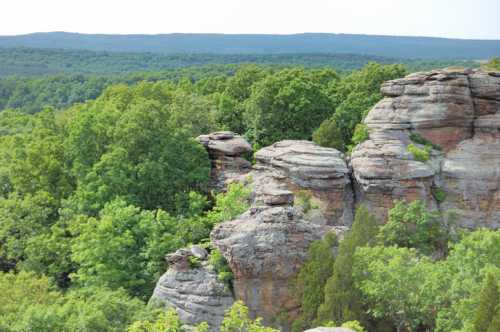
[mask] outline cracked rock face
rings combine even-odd
[[[299,305],[290,290],[290,282],[307,258],[307,250],[312,241],[321,239],[328,231],[343,232],[352,221],[352,204],[353,200],[348,169],[341,153],[334,149],[322,148],[309,141],[281,141],[259,151],[255,155],[257,162],[252,172],[243,177],[242,181],[246,182],[252,189],[252,207],[237,219],[217,225],[211,234],[211,240],[227,260],[234,274],[234,290],[236,299],[243,300],[254,317],[258,316],[264,318],[264,323],[278,325],[286,331],[288,320],[298,313]],[[283,320],[283,314],[289,317]]]
[[[284,140],[260,150],[255,154],[256,164],[252,173],[257,179],[255,187],[257,192],[265,193],[270,188],[279,187],[289,191],[296,199],[306,195],[305,199],[310,200],[313,205],[317,206],[318,214],[322,215],[322,223],[330,225],[343,225],[348,226],[352,224],[353,193],[348,168],[342,153],[332,148],[324,148],[308,141]]]
[[[150,302],[168,308],[174,308],[178,314],[180,319],[188,326],[194,326],[202,322],[208,322],[210,330],[214,332],[219,331],[225,312],[230,308],[234,301],[232,294],[226,285],[218,280],[216,274],[206,261],[207,257],[207,253],[203,248],[195,246],[189,249],[180,249],[166,257],[169,264],[169,269],[161,277],[157,283],[152,296]],[[192,255],[200,260],[200,266],[192,268],[189,259]]]
[[[248,306],[252,315],[262,317],[265,324],[278,325],[287,330],[287,319],[295,317],[298,312],[299,305],[290,290],[290,281],[296,274],[306,259],[308,248],[312,241],[321,239],[324,234],[331,229],[305,221],[301,212],[291,206],[261,206],[252,208],[235,220],[217,225],[211,235],[212,242],[221,252],[228,261],[234,275],[234,290],[236,299],[241,300]],[[288,318],[280,321],[284,313]],[[337,229],[338,233],[343,230]]]
[[[481,227],[500,228],[500,74],[475,70],[439,70],[430,72],[412,74],[402,79],[386,82],[381,90],[386,97],[371,110],[365,120],[369,133],[369,139],[356,147],[351,156],[351,164],[354,176],[357,203],[365,203],[381,218],[385,219],[395,200],[407,200],[424,199],[430,208],[453,211],[459,225],[472,228]],[[430,154],[430,160],[425,162],[415,160],[414,156],[408,152],[408,145],[413,144],[420,148],[424,147],[410,140],[411,133],[420,135],[440,147],[441,151],[433,149]],[[446,193],[444,201],[436,201],[434,193],[437,189]]]
[[[202,135],[197,138],[200,143],[207,149],[211,163],[211,189],[218,191],[226,191],[227,185],[243,174],[248,173],[251,169],[251,163],[242,157],[244,154],[252,152],[251,145],[242,137],[232,132],[217,132],[206,135]]]

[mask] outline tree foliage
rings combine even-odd
[[[322,86],[323,76],[316,72],[309,72],[302,69],[285,69],[267,77],[256,84],[250,97],[246,101],[245,122],[248,129],[248,135],[253,142],[266,146],[283,139],[310,139],[313,131],[322,121],[330,116],[334,110]],[[335,81],[337,77],[333,72],[328,79]]]
[[[329,321],[340,322],[355,320],[362,322],[366,322],[366,318],[362,304],[362,298],[359,290],[355,288],[352,277],[353,261],[354,254],[357,247],[371,245],[375,244],[375,239],[378,229],[378,223],[374,217],[365,206],[360,206],[356,212],[355,219],[351,229],[340,243],[338,253],[333,266],[333,272],[326,282],[324,293],[324,301],[318,309],[317,322],[325,322]]]
[[[385,66],[374,63],[369,63],[360,70],[352,72],[337,83],[330,83],[328,90],[328,94],[335,111],[331,117],[326,120],[313,134],[314,141],[318,144],[323,146],[336,148],[341,151],[347,151],[349,145],[353,144],[352,138],[357,124],[359,124],[370,108],[383,98],[380,92],[380,87],[382,83],[388,80],[399,78],[405,75],[406,71],[404,67],[400,65],[387,65]]]
[[[307,261],[300,270],[293,285],[294,294],[301,301],[301,312],[300,317],[295,320],[291,330],[300,332],[310,327],[317,315],[318,308],[324,301],[324,287],[328,278],[331,276],[334,262],[334,249],[338,244],[337,237],[334,232],[330,232],[321,240],[313,242],[308,250],[308,256]]]

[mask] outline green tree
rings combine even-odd
[[[380,229],[379,239],[387,245],[396,245],[409,248],[415,248],[425,254],[432,254],[438,251],[445,252],[447,243],[449,239],[449,230],[442,217],[438,212],[429,212],[424,202],[419,199],[410,203],[399,201],[394,206],[389,212],[388,222]]]
[[[45,191],[55,198],[60,199],[68,195],[72,188],[72,181],[65,170],[65,154],[62,143],[61,130],[57,124],[55,118],[54,111],[50,109],[46,110],[30,118],[24,129],[14,129],[10,135],[0,136],[0,192],[5,195],[14,191],[20,194],[34,194],[39,191]],[[18,121],[24,122],[22,115],[18,115]]]
[[[335,110],[334,114],[323,123],[315,132],[313,136],[315,142],[323,146],[336,148],[341,151],[347,151],[349,146],[356,143],[352,141],[352,137],[357,124],[359,124],[372,106],[382,99],[380,88],[381,84],[386,81],[404,76],[406,72],[405,68],[400,65],[381,65],[374,63],[369,63],[361,69],[353,72],[343,78],[338,82],[334,81],[330,83],[327,92],[331,101],[330,103]]]
[[[47,192],[40,192],[34,195],[28,194],[24,198],[14,193],[7,198],[0,198],[0,266],[2,270],[7,271],[15,267],[17,263],[26,258],[26,248],[31,238],[41,233],[47,232],[55,217],[58,206],[54,199]]]
[[[147,320],[141,321],[136,321],[128,327],[128,332],[182,332],[182,323],[174,309],[169,309],[164,313],[160,315],[156,321],[151,321]]]
[[[72,252],[72,258],[79,266],[73,278],[79,285],[84,287],[95,286],[116,289],[123,287],[133,295],[148,298],[156,280],[162,271],[156,270],[161,267],[148,261],[161,261],[163,257],[151,257],[145,253],[158,253],[157,248],[153,251],[148,250],[150,245],[158,246],[163,253],[174,251],[185,243],[183,239],[175,236],[177,220],[160,210],[155,212],[145,210],[129,205],[124,200],[117,200],[107,204],[101,212],[98,219],[92,217],[74,225],[72,231],[76,236],[73,243]]]
[[[365,206],[360,206],[356,212],[355,219],[351,229],[340,243],[338,253],[333,266],[333,273],[328,279],[325,286],[324,295],[324,301],[320,306],[318,310],[317,321],[318,323],[330,321],[341,322],[355,320],[362,322],[366,322],[366,315],[362,306],[362,297],[358,289],[355,288],[352,277],[353,261],[354,254],[357,247],[374,245],[377,232],[378,232],[378,222]]]
[[[493,319],[488,328],[487,332],[493,332],[500,331],[500,308],[497,308],[495,315],[493,318]]]
[[[303,69],[285,69],[267,77],[254,86],[251,96],[246,100],[245,122],[248,129],[248,135],[255,144],[268,145],[283,139],[310,139],[313,131],[322,121],[330,116],[334,111],[324,90],[319,78]]]
[[[233,305],[226,313],[220,329],[221,332],[276,332],[279,331],[269,327],[262,326],[260,317],[255,320],[249,319],[248,308],[240,301],[236,301]]]
[[[95,216],[105,203],[117,197],[121,197],[131,203],[147,209],[161,208],[172,213],[180,213],[189,200],[188,192],[205,190],[209,175],[209,161],[205,149],[193,139],[188,131],[179,128],[168,107],[173,98],[171,85],[156,83],[142,83],[135,87],[116,86],[108,90],[97,100],[74,108],[68,122],[64,145],[72,165],[72,172],[79,180],[78,187],[68,204],[76,212]]]
[[[354,256],[353,279],[356,286],[361,292],[363,301],[369,309],[368,311],[372,317],[379,319],[388,319],[393,322],[398,332],[406,330],[413,331],[423,328],[432,329],[434,321],[436,298],[446,285],[440,284],[442,289],[436,288],[437,281],[433,279],[435,266],[426,258],[419,258],[414,249],[376,246],[372,247],[358,248]]]
[[[324,287],[327,280],[331,275],[334,262],[334,247],[338,245],[336,234],[334,232],[330,232],[321,240],[313,242],[308,250],[308,255],[307,262],[301,268],[292,286],[295,296],[301,301],[301,314],[293,323],[292,331],[296,331],[300,332],[310,327],[312,322],[316,318],[319,305],[324,302]]]
[[[488,273],[484,282],[484,285],[481,291],[479,298],[479,304],[476,311],[475,316],[473,323],[473,332],[487,331],[489,326],[492,325],[494,319],[500,303],[500,294],[497,277],[492,273]]]

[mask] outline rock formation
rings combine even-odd
[[[350,226],[352,222],[353,195],[349,172],[343,154],[334,149],[321,147],[309,141],[301,141],[285,140],[260,150],[254,155],[257,163],[254,167],[254,176],[264,175],[267,181],[279,184],[300,197],[305,195],[307,199],[311,199],[313,204],[316,204],[322,215],[324,224]],[[268,189],[269,185],[261,188],[256,184],[256,192]]]
[[[216,191],[223,191],[227,188],[227,184],[233,181],[241,175],[250,172],[251,168],[251,163],[242,157],[246,154],[252,152],[251,146],[243,137],[231,132],[217,132],[206,135],[202,135],[197,138],[200,143],[207,149],[211,163],[211,188]]]
[[[189,326],[194,326],[202,322],[207,322],[210,327],[210,331],[217,332],[219,328],[224,316],[225,311],[229,309],[234,302],[232,294],[226,285],[218,280],[215,272],[207,262],[207,253],[203,248],[195,246],[189,249],[180,249],[175,252],[166,256],[170,268],[161,277],[157,283],[150,301],[155,305],[165,306],[167,308],[174,308],[183,322]],[[193,266],[189,258],[192,256],[197,257],[200,266]]]
[[[233,133],[223,132],[200,136],[199,140],[208,150],[212,163],[212,179],[215,190],[223,191],[230,181],[242,181],[252,188],[250,209],[234,220],[217,225],[211,235],[211,240],[227,260],[234,274],[234,296],[248,306],[252,315],[263,317],[266,324],[280,324],[286,330],[288,322],[278,320],[284,315],[293,318],[299,307],[288,285],[305,261],[309,244],[331,230],[341,235],[352,223],[355,206],[364,204],[383,221],[396,200],[424,199],[431,210],[454,211],[459,225],[472,228],[479,227],[500,228],[500,74],[475,70],[449,70],[413,74],[384,84],[381,90],[385,98],[370,111],[365,120],[370,138],[356,147],[348,159],[334,149],[322,148],[308,141],[280,141],[255,153],[256,165],[252,166],[241,156],[252,149],[242,137]],[[154,297],[177,309],[182,319],[191,324],[207,320],[214,326],[220,323],[224,311],[234,300],[206,264],[194,269],[189,266],[187,256],[194,254],[193,250],[181,250],[168,257],[171,267],[158,283]],[[417,158],[409,149],[409,144],[428,153],[428,158]]]
[[[252,207],[237,219],[217,225],[211,235],[212,242],[221,252],[228,261],[234,275],[234,290],[236,298],[245,302],[253,316],[261,316],[266,324],[278,324],[286,329],[287,319],[295,316],[299,307],[290,289],[290,281],[305,261],[308,247],[312,241],[320,239],[327,231],[343,232],[352,221],[352,205],[353,201],[348,168],[340,153],[334,149],[322,148],[310,142],[304,141],[281,141],[256,153],[255,158],[257,162],[252,172],[247,174],[244,179],[252,189]]]
[[[426,73],[418,73],[383,84],[381,91],[386,97],[371,110],[365,120],[369,133],[369,139],[356,147],[352,154],[351,161],[354,176],[357,202],[368,205],[380,218],[385,219],[388,210],[396,200],[424,199],[430,208],[453,211],[459,225],[467,227],[482,227],[500,228],[500,74],[473,70],[439,70]],[[429,161],[418,161],[408,150],[409,143],[423,149],[421,144],[412,141],[417,134],[434,144]],[[441,192],[444,199],[436,199],[436,191]]]

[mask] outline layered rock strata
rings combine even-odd
[[[256,180],[254,187],[257,194],[263,193],[271,187],[277,187],[276,183],[292,193],[295,198],[295,202],[300,204],[299,200],[309,200],[310,206],[305,209],[317,208],[321,218],[315,218],[318,223],[330,225],[343,225],[348,226],[352,224],[353,195],[349,172],[343,154],[333,148],[324,148],[308,141],[302,141],[284,140],[260,150],[255,154],[256,164],[252,173],[256,178],[263,177],[269,185],[260,185]]]
[[[309,244],[333,230],[340,236],[351,225],[355,207],[363,203],[383,221],[396,200],[424,200],[430,208],[453,213],[458,224],[470,228],[484,227],[500,228],[500,73],[450,69],[415,74],[383,84],[381,91],[385,97],[371,110],[364,121],[370,138],[356,147],[348,160],[337,150],[322,148],[308,141],[280,141],[255,153],[256,164],[252,167],[242,156],[252,149],[242,137],[233,133],[223,132],[200,136],[199,140],[208,150],[212,163],[212,179],[215,190],[224,191],[230,181],[242,181],[252,188],[250,209],[234,220],[217,225],[211,235],[212,244],[220,249],[234,273],[234,296],[248,306],[252,315],[263,317],[266,324],[279,324],[286,330],[289,319],[294,317],[299,307],[289,287],[290,282],[305,261]],[[216,327],[222,319],[223,312],[234,301],[206,264],[196,269],[191,268],[185,257],[194,253],[188,249],[169,257],[171,267],[159,282],[154,296],[177,309],[182,319],[192,324],[206,320]],[[428,153],[428,158],[416,157],[409,144]]]
[[[307,258],[307,250],[311,242],[322,238],[326,232],[331,231],[341,234],[352,221],[352,204],[353,200],[347,166],[341,153],[333,149],[322,148],[308,141],[281,141],[259,151],[255,154],[256,164],[251,172],[243,178],[252,189],[252,207],[237,219],[217,225],[211,235],[212,242],[221,252],[228,261],[234,275],[234,290],[236,299],[244,301],[254,317],[261,316],[266,324],[277,324],[285,330],[291,319],[296,316],[299,306],[290,289],[290,281],[296,274]]]
[[[251,163],[242,156],[252,152],[252,147],[244,138],[232,132],[216,132],[206,135],[202,135],[197,138],[200,143],[207,149],[211,163],[211,189],[218,191],[225,191],[228,184],[240,176],[251,171]]]
[[[500,228],[500,73],[471,70],[439,70],[430,72],[412,74],[402,79],[386,82],[381,90],[386,97],[371,110],[365,120],[369,133],[369,139],[356,147],[351,156],[351,164],[355,180],[356,202],[368,205],[381,219],[385,219],[395,200],[410,200],[421,199],[427,202],[429,208],[452,212],[459,226]],[[412,144],[423,150],[423,145],[414,142],[417,135],[424,138],[434,145],[428,161],[418,161],[407,147]]]
[[[180,319],[186,324],[188,329],[202,322],[207,322],[210,327],[210,331],[214,332],[219,331],[220,326],[226,311],[230,308],[234,301],[232,294],[227,285],[218,280],[217,275],[211,266],[207,263],[207,253],[203,248],[194,246],[189,249],[180,249],[166,256],[170,268],[161,277],[157,283],[150,301],[151,303],[169,308],[174,308],[178,314]],[[194,266],[190,261],[190,257],[196,257],[198,262],[199,266]]]

